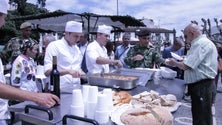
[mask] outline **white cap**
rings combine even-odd
[[[98,25],[98,31],[97,32],[106,34],[110,35],[112,27],[104,25],[100,25],[99,27]]]
[[[82,33],[82,23],[81,23],[74,21],[68,21],[66,24],[65,31],[68,32],[73,32]]]
[[[0,12],[6,14],[7,14],[8,6],[8,4],[6,0],[0,0]]]

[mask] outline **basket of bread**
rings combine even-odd
[[[171,94],[163,95],[159,95],[159,93],[151,90],[150,92],[145,91],[136,95],[132,96],[127,92],[123,91],[119,92],[114,92],[113,97],[114,109],[111,113],[111,120],[117,124],[120,125],[172,125],[173,123],[173,117],[171,113],[173,111],[177,110],[178,106],[179,106],[176,98],[175,95]]]

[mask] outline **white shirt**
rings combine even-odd
[[[81,68],[82,56],[80,51],[77,45],[69,46],[67,42],[63,37],[61,40],[59,40],[52,42],[47,46],[44,61],[44,70],[45,72],[50,69],[52,69],[52,58],[53,56],[57,56],[57,69],[60,70],[70,69],[75,70],[80,70]],[[60,88],[61,88],[76,84],[80,84],[80,78],[74,78],[70,75],[68,74],[66,75],[60,76]]]
[[[0,120],[5,119],[9,119],[10,117],[8,110],[8,100],[4,99],[1,99],[0,97]],[[6,83],[6,81],[4,75],[4,71],[2,63],[2,61],[0,58],[0,83],[1,81],[0,85],[2,83]]]
[[[102,69],[104,69],[104,72],[107,73],[109,72],[109,64],[102,64],[104,65],[98,64],[96,63],[96,59],[99,57],[107,58],[107,59],[109,58],[107,54],[107,49],[103,46],[101,47],[97,41],[93,41],[93,42],[89,44],[86,50],[86,63],[88,71],[88,74],[99,73],[101,73]]]
[[[83,45],[79,45],[79,48],[83,56],[88,45],[88,42],[87,42],[82,46]]]

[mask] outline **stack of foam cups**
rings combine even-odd
[[[158,85],[159,83],[160,85],[161,74],[161,70],[159,69],[158,68],[156,72],[155,70],[153,81],[154,79],[154,84]]]
[[[107,103],[109,104],[107,104],[109,111],[110,114],[113,108],[113,101],[112,96],[113,94],[112,89],[108,88],[104,88],[106,89],[103,89],[103,93],[107,96]]]
[[[98,93],[98,99],[95,111],[95,119],[98,123],[103,124],[108,123],[109,119],[109,113],[108,106],[108,102],[107,98],[108,99],[106,94],[104,94],[100,93],[99,95]]]
[[[87,111],[85,112],[87,112],[86,116],[88,117],[86,118],[94,119],[96,105],[97,103],[98,89],[98,87],[96,86],[90,86],[88,92],[88,98],[86,103],[87,105],[87,109],[86,107]]]
[[[84,105],[82,95],[82,93],[80,89],[76,89],[72,91],[72,99],[71,110],[71,114],[77,116],[84,117]]]
[[[87,118],[87,104],[89,89],[90,85],[83,85],[82,88],[83,99],[84,105],[84,113]]]

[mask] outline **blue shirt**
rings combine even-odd
[[[126,57],[128,50],[129,52],[130,46],[129,44],[127,47],[126,47],[122,45],[120,45],[116,48],[115,55],[115,56],[120,60],[123,65],[124,68],[129,68],[129,66],[125,64],[124,59]]]
[[[170,52],[172,52],[176,54],[181,56],[184,55],[184,47],[179,48],[181,49],[175,50],[174,51],[173,46],[168,46],[170,47],[166,47],[162,53],[163,58],[172,58],[172,56]]]

